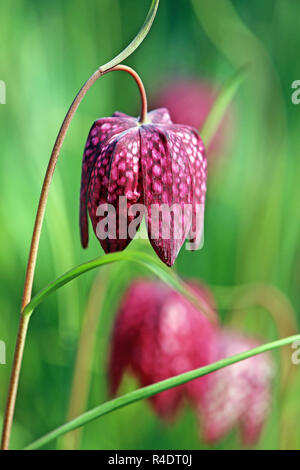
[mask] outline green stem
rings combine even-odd
[[[27,446],[24,450],[32,450],[40,448],[62,435],[66,433],[82,426],[100,417],[118,409],[150,397],[166,390],[170,389],[228,366],[251,357],[292,343],[300,339],[300,335],[295,335],[290,337],[268,343],[247,351],[198,369],[193,370],[168,379],[139,389],[107,402],[96,407],[50,432]]]

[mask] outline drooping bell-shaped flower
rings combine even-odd
[[[113,334],[109,369],[110,389],[112,395],[116,393],[125,370],[131,371],[142,387],[208,364],[216,359],[218,326],[212,323],[185,298],[159,281],[141,280],[133,283],[127,291],[121,303]],[[180,407],[187,386],[180,386],[158,394],[150,399],[159,416],[163,418],[169,418],[174,416]],[[212,306],[210,294],[203,287],[197,287],[194,291],[201,301],[207,305]],[[198,383],[197,391],[204,392],[207,378],[193,380]]]
[[[147,120],[141,124],[138,119],[117,112],[111,117],[97,120],[90,130],[83,156],[80,202],[80,225],[82,246],[86,247],[88,243],[88,226],[87,209],[95,233],[106,253],[124,250],[135,234],[144,215],[146,219],[149,239],[158,256],[169,266],[173,264],[186,237],[189,236],[192,243],[191,249],[196,249],[201,243],[203,227],[203,216],[206,188],[206,161],[203,143],[197,131],[191,127],[173,124],[166,109],[158,109],[147,114]]]
[[[160,282],[144,280],[134,282],[127,290],[121,303],[113,333],[109,369],[110,392],[116,394],[125,371],[131,372],[142,387],[167,378],[217,361],[259,346],[259,342],[236,331],[220,327],[217,322],[211,323],[207,318],[179,293],[175,292]],[[162,419],[175,417],[185,397],[195,410],[199,420],[200,434],[207,443],[214,443],[236,426],[240,427],[243,444],[252,446],[258,439],[271,405],[271,385],[274,368],[272,357],[267,353],[250,358],[151,397],[152,406]],[[208,290],[198,283],[189,283],[200,300],[215,310],[214,300]]]
[[[271,357],[267,352],[247,359],[210,374],[206,383],[205,395],[201,389],[197,400],[197,392],[193,395],[192,399],[196,405],[201,424],[201,433],[205,441],[213,443],[223,437],[235,426],[239,426],[243,443],[248,446],[254,444],[258,439],[270,408],[271,398],[271,384],[274,373],[274,365]],[[224,329],[219,336],[219,360],[259,346],[259,342],[255,339],[244,336],[234,331]]]

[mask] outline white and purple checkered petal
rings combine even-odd
[[[170,132],[163,132],[163,126],[146,125],[140,127],[141,143],[141,154],[144,202],[147,209],[147,214],[148,233],[151,244],[158,255],[169,267],[173,264],[191,226],[191,216],[188,212],[191,201],[189,190],[189,182],[191,178],[190,169],[185,160],[184,149],[178,146],[176,137]]]
[[[148,113],[148,118],[151,123],[156,124],[161,124],[165,125],[172,124],[172,121],[169,112],[166,108],[159,108],[157,109],[152,111]]]
[[[93,169],[89,191],[89,199],[88,208],[94,231],[102,247],[106,253],[119,251],[124,249],[130,243],[131,239],[128,235],[128,228],[134,217],[128,214],[128,212],[133,204],[140,203],[142,191],[140,172],[140,142],[138,129],[129,129],[108,144],[103,150]],[[105,229],[104,219],[108,221],[107,216],[111,217],[110,221]]]
[[[143,215],[143,211],[136,212],[138,208],[135,204],[143,204],[141,173],[141,159],[140,138],[138,128],[134,128],[129,130],[120,137],[117,142],[114,150],[114,154],[110,168],[107,199],[107,203],[113,205],[116,211],[116,243],[110,242],[110,252],[124,249],[134,237],[139,227],[134,225],[133,230],[129,230],[134,219]]]
[[[80,226],[81,242],[83,247],[86,248],[88,244],[88,231],[87,208],[87,197],[91,174],[95,164],[107,142],[113,137],[118,135],[122,132],[131,127],[135,124],[121,118],[112,117],[110,118],[105,118],[97,120],[93,125],[89,133],[84,152],[82,164],[82,171],[80,197]]]
[[[138,121],[138,118],[134,117],[122,112],[116,111],[113,115],[114,118],[121,118],[122,120],[126,120],[130,123],[137,125]]]
[[[88,189],[88,201],[87,203],[89,215],[92,223],[93,229],[96,235],[98,221],[100,220],[97,214],[98,207],[107,203],[107,198],[109,179],[109,171],[113,157],[116,141],[113,141],[103,146],[100,154],[97,158],[91,173],[89,186]],[[106,240],[99,240],[104,251],[107,251]]]
[[[192,175],[192,181],[191,190],[193,211],[192,212],[192,223],[190,237],[191,246],[193,250],[199,249],[203,241],[205,200],[207,187],[206,185],[207,175],[207,162],[205,152],[204,144],[197,131],[193,128],[189,126],[173,125],[169,127],[177,137],[181,144],[185,149],[186,160],[190,167]]]

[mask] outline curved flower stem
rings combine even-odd
[[[123,65],[119,65],[103,73],[106,73],[112,71],[124,71],[130,74],[134,79],[135,80],[140,92],[142,104],[141,110],[140,121],[139,119],[140,124],[142,124],[146,122],[147,116],[147,112],[148,108],[147,103],[147,98],[144,86],[142,81],[138,74],[131,68],[127,66]]]
[[[118,409],[147,398],[169,389],[173,388],[186,383],[192,380],[203,376],[251,357],[292,343],[300,339],[300,334],[265,344],[255,348],[208,365],[167,379],[138,389],[112,400],[102,404],[86,412],[72,420],[50,432],[27,446],[24,450],[32,450],[40,448],[46,445],[53,440],[64,434],[80,427],[98,418]]]
[[[106,70],[103,66],[96,70],[79,91],[69,109],[61,127],[52,152],[42,187],[31,243],[27,267],[21,309],[22,312],[31,299],[32,289],[40,237],[48,196],[51,183],[56,165],[65,136],[72,120],[79,105],[89,89],[102,75],[112,71],[126,71],[134,78],[140,90],[142,100],[141,123],[145,120],[147,112],[147,101],[144,87],[140,78],[134,70],[124,65],[118,65]],[[29,318],[25,319],[21,313],[19,328],[19,332],[16,345],[13,365],[4,420],[1,447],[2,450],[8,449],[16,399],[18,384]]]

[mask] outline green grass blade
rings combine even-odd
[[[194,295],[190,288],[182,281],[178,277],[175,273],[151,256],[145,253],[129,251],[125,251],[121,252],[108,254],[101,257],[75,267],[70,270],[49,284],[34,296],[30,302],[25,308],[23,312],[24,315],[30,315],[36,307],[48,297],[52,293],[81,275],[99,267],[122,261],[132,261],[142,265],[168,285],[181,293],[206,315],[213,317],[213,313],[207,304],[201,301],[198,297]]]
[[[100,405],[86,412],[74,419],[50,432],[27,446],[24,450],[32,450],[40,448],[62,435],[79,427],[81,427],[102,416],[133,403],[150,397],[161,392],[188,382],[194,379],[208,374],[230,365],[267,351],[287,345],[300,339],[300,335],[293,336],[268,343],[234,356],[222,360],[204,367],[190,371],[185,373],[134,391]]]
[[[144,23],[136,36],[128,46],[119,54],[114,58],[107,63],[100,67],[100,70],[106,71],[117,65],[121,63],[135,51],[146,37],[151,28],[156,15],[159,3],[159,0],[152,0],[152,2],[147,16]]]
[[[239,69],[232,77],[227,80],[221,89],[205,122],[200,131],[201,136],[207,148],[208,147],[213,137],[217,131],[222,120],[233,98],[239,87],[245,78],[248,67],[244,66]]]

